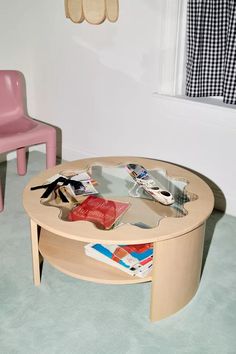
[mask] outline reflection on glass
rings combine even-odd
[[[144,191],[144,189],[132,179],[126,170],[125,165],[122,165],[114,167],[100,166],[96,165],[91,167],[92,178],[96,179],[99,184],[95,187],[104,198],[111,198],[130,202],[132,207],[127,212],[122,219],[121,223],[129,223],[144,228],[151,228],[156,227],[161,219],[165,217],[182,217],[188,214],[183,204],[197,199],[197,195],[187,192],[186,189],[188,182],[182,178],[172,178],[166,175],[166,171],[159,169],[149,170],[148,172],[155,181],[158,186],[162,189],[167,190],[174,196],[175,203],[170,206],[166,206],[154,201],[152,197]]]

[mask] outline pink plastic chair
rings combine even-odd
[[[44,143],[46,144],[46,162],[47,168],[55,166],[56,162],[56,130],[52,127],[37,121],[27,116],[25,101],[25,87],[23,74],[17,71],[11,70],[0,70],[0,153],[4,153],[16,150],[17,154],[17,171],[19,175],[24,175],[27,169],[26,164],[26,147]],[[0,211],[3,211],[4,206],[1,182],[0,180]]]

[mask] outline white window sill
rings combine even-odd
[[[153,92],[153,95],[157,97],[164,98],[172,100],[182,100],[190,103],[193,104],[199,105],[200,104],[205,104],[213,108],[214,108],[214,106],[224,110],[236,110],[236,105],[223,103],[222,98],[220,97],[190,97],[183,95],[178,95],[174,96],[163,94],[161,94],[157,92]]]

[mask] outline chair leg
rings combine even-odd
[[[2,184],[0,179],[0,212],[3,211],[4,207],[3,195],[2,188]]]
[[[17,169],[18,175],[20,175],[22,176],[26,174],[26,148],[25,147],[17,149]]]
[[[50,138],[46,143],[46,164],[47,168],[48,168],[52,167],[56,165],[56,130],[53,130],[53,131]]]

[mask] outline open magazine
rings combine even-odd
[[[86,171],[76,170],[64,170],[53,176],[49,179],[48,178],[47,183],[51,183],[56,181],[59,178],[65,178],[71,182],[66,185],[68,189],[74,196],[83,195],[98,194],[98,192],[94,186],[97,182],[93,179],[91,177]]]
[[[143,166],[136,164],[128,164],[127,163],[126,168],[131,177],[133,178],[135,182],[143,188],[145,192],[152,196],[155,200],[164,205],[170,205],[174,203],[175,201],[173,196],[169,191],[162,189]]]
[[[85,251],[86,255],[100,261],[119,269],[124,272],[132,276],[144,277],[150,273],[152,269],[153,261],[153,244],[151,243],[144,244],[138,245],[107,245],[95,243],[90,243],[85,246]]]
[[[65,170],[58,173],[47,180],[43,185],[35,186],[31,187],[31,190],[45,189],[44,193],[42,194],[41,199],[46,199],[49,197],[53,199],[57,198],[57,204],[61,203],[61,202],[65,203],[69,203],[73,199],[76,203],[76,197],[81,195],[85,195],[98,194],[98,192],[94,186],[97,182],[91,178],[90,174],[86,171],[74,170]]]

